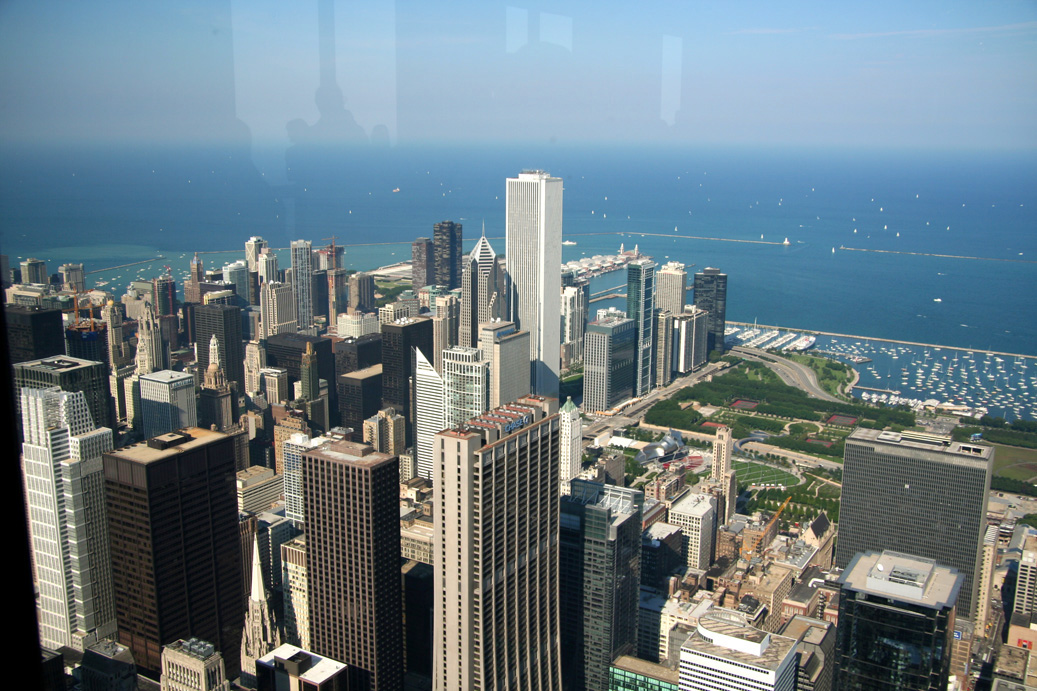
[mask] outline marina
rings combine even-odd
[[[893,405],[907,405],[917,410],[932,409],[959,415],[989,415],[1013,419],[1037,419],[1037,358],[988,350],[956,348],[931,344],[909,343],[843,335],[816,334],[816,343],[808,352],[849,364],[859,373],[859,380],[853,390],[853,396],[870,403]],[[775,344],[795,338],[802,336],[800,331],[729,322],[726,341],[731,345],[778,349]]]

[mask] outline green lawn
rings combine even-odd
[[[761,464],[735,460],[733,465],[739,485],[766,484],[776,484],[788,487],[793,486],[799,483],[799,479],[795,476],[782,470]]]
[[[1037,476],[1037,449],[1032,449],[994,444],[996,449],[993,474],[1004,477],[1029,482]]]

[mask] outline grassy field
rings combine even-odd
[[[993,474],[1004,477],[1029,482],[1037,476],[1037,449],[1029,449],[995,444],[996,450]]]
[[[788,487],[798,484],[799,480],[796,476],[776,468],[760,464],[735,460],[733,466],[739,484],[776,484]]]

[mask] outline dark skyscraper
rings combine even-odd
[[[836,648],[836,676],[834,688],[844,691],[887,689],[902,691],[941,691],[948,688],[953,644],[955,603],[962,586],[962,575],[956,570],[927,559],[888,551],[863,553],[855,556],[839,579],[841,587]]]
[[[21,362],[65,354],[65,346],[61,311],[57,309],[43,309],[36,307],[8,304],[4,308],[11,362]]]
[[[361,440],[363,435],[363,421],[376,414],[382,405],[383,390],[382,385],[382,365],[378,364],[373,366],[341,375],[338,380],[340,422],[342,426],[353,430],[352,436],[353,440]]]
[[[955,442],[948,437],[907,432],[900,433],[858,428],[845,441],[839,536],[836,551],[836,566],[845,569],[859,552],[891,550],[933,560],[939,564],[955,568],[964,578],[957,606],[960,615],[970,619],[975,611],[986,523],[986,510],[995,449],[985,445]]]
[[[433,246],[435,270],[434,275],[434,283],[449,289],[459,288],[461,284],[462,254],[462,224],[449,221],[443,221],[434,225]]]
[[[406,444],[411,445],[414,439],[414,416],[411,380],[415,373],[416,363],[413,348],[419,348],[429,361],[433,361],[433,323],[431,319],[423,318],[415,319],[407,318],[388,324],[382,324],[382,382],[384,406],[391,406],[407,420]]]
[[[627,267],[627,318],[634,320],[636,334],[634,381],[634,396],[644,396],[652,390],[654,381],[654,346],[653,336],[655,329],[655,262],[647,259],[640,259],[631,262]]]
[[[701,272],[696,273],[694,277],[694,296],[695,304],[699,309],[707,310],[707,348],[709,353],[715,350],[723,351],[726,320],[727,275],[714,268],[706,268]]]
[[[153,292],[154,308],[156,316],[172,315],[176,313],[177,302],[176,297],[177,292],[176,283],[171,275],[167,274],[153,279]],[[246,294],[242,297],[247,301],[249,296]]]
[[[238,394],[245,392],[244,361],[244,347],[243,342],[241,308],[229,305],[211,304],[194,307],[195,319],[197,365],[200,372],[205,372],[209,363],[209,344],[214,333],[219,343],[221,360],[228,381]]]
[[[237,677],[244,616],[233,438],[222,433],[190,427],[103,455],[110,534],[112,568],[120,642],[130,648],[139,667],[157,677],[160,670],[162,646],[178,639],[196,636],[213,643],[223,654],[229,678]]]
[[[311,646],[315,652],[350,665],[350,675],[360,683],[355,688],[374,691],[402,689],[403,652],[399,514],[399,470],[397,457],[376,452],[367,444],[333,440],[302,454],[302,473],[305,510]]]
[[[608,687],[609,666],[617,656],[634,652],[637,642],[637,621],[639,608],[642,492],[573,479],[570,494],[561,498],[560,561],[559,591],[563,676],[571,688],[604,689]]]
[[[416,292],[420,288],[433,283],[434,279],[435,258],[431,239],[424,237],[419,237],[412,244],[412,274],[413,288]]]
[[[89,318],[67,326],[65,330],[65,353],[72,357],[90,360],[99,361],[107,365],[109,361],[108,337],[107,330],[108,326],[105,322]]]
[[[14,364],[14,381],[16,392],[23,387],[40,388],[56,386],[68,392],[83,391],[95,426],[116,429],[114,401],[110,393],[107,365],[102,362],[92,361],[66,356],[57,356]],[[20,396],[15,396],[18,413],[16,419],[20,421]]]
[[[289,334],[285,333],[272,336],[266,342],[267,366],[287,369],[290,387],[294,382],[303,380],[303,357],[308,348],[312,348],[316,358],[318,379],[323,378],[331,388],[335,380],[335,364],[332,342],[328,339],[302,334]],[[329,391],[331,411],[338,405],[336,391]]]

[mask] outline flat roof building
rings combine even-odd
[[[229,677],[237,677],[243,616],[242,569],[236,496],[234,441],[229,435],[210,430],[190,428],[106,453],[103,457],[116,610],[120,643],[129,647],[140,669],[155,676],[161,669],[161,647],[180,638],[199,637],[212,642],[223,655]]]
[[[761,691],[781,691],[795,689],[797,670],[796,640],[751,627],[744,614],[735,611],[715,608],[699,619],[695,630],[680,649],[680,687],[681,691],[697,689],[753,689]]]
[[[841,590],[837,639],[837,666],[836,687],[843,690],[885,688],[904,690],[915,689],[937,691],[947,688],[951,662],[956,602],[965,580],[956,569],[938,564],[932,560],[890,551],[857,554],[839,579]]]
[[[905,431],[901,433],[859,428],[845,439],[845,447],[839,529],[834,565],[846,569],[854,556],[862,552],[891,550],[932,560],[957,570],[964,578],[957,614],[972,619],[977,611],[978,580],[982,567],[983,544],[986,531],[986,511],[995,450],[988,445],[958,442],[946,437]]]

